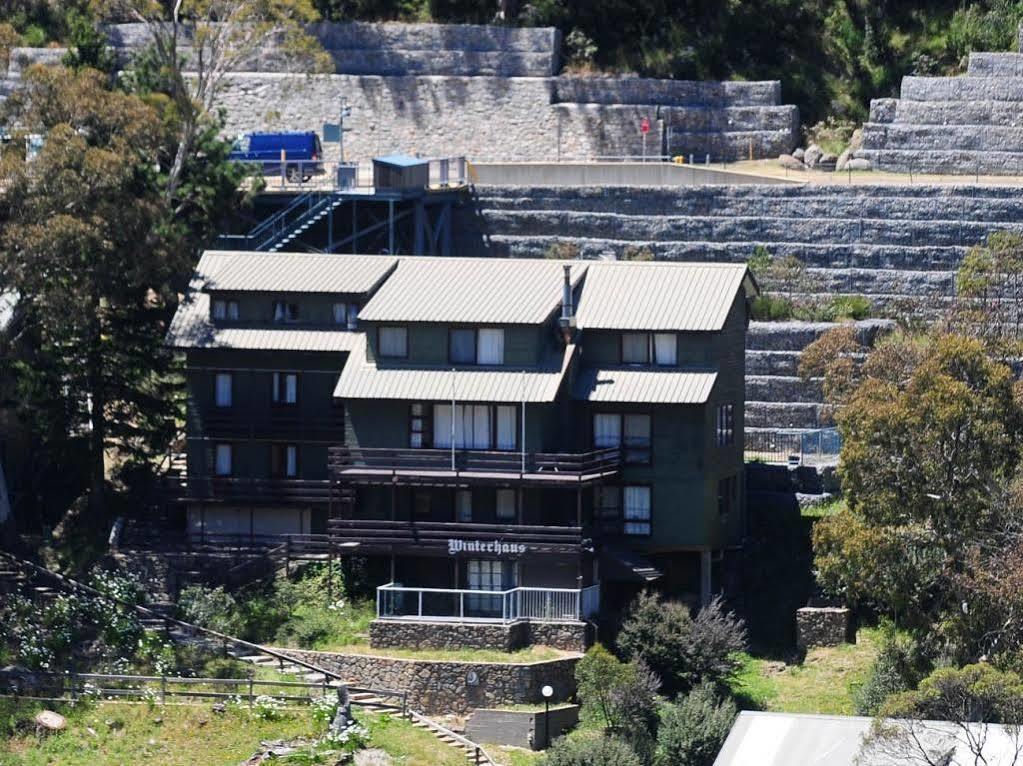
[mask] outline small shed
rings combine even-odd
[[[400,154],[393,154],[373,159],[374,177],[374,186],[380,190],[404,190],[425,189],[429,184],[429,160]]]

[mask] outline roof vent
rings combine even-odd
[[[571,341],[571,331],[575,328],[576,324],[573,301],[573,292],[571,280],[571,264],[565,264],[564,267],[562,309],[559,324],[565,337],[566,342]]]

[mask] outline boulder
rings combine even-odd
[[[848,147],[853,153],[863,147],[863,132],[862,128],[857,128],[852,133]]]
[[[67,722],[65,717],[51,710],[42,710],[35,715],[34,720],[36,726],[37,732],[56,732],[63,731],[67,726]]]
[[[862,158],[854,158],[849,160],[846,166],[846,170],[855,171],[867,171],[872,170],[872,166],[869,160]]]
[[[803,161],[805,154],[805,150],[801,147],[794,150],[792,154],[793,157],[798,160]]]
[[[853,149],[850,145],[838,156],[836,163],[836,171],[842,171],[846,169],[847,164],[852,157]]]
[[[378,749],[372,748],[356,752],[354,756],[354,762],[355,766],[392,766],[393,760],[386,751]]]
[[[804,170],[805,168],[804,164],[792,155],[786,154],[781,154],[778,159],[779,163],[783,168],[797,170]]]
[[[805,151],[803,161],[807,166],[812,168],[816,166],[824,155],[823,149],[816,144],[811,144]]]

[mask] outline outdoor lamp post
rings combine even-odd
[[[551,685],[544,685],[541,690],[541,693],[544,698],[545,706],[545,748],[549,748],[551,741],[549,727],[549,703],[554,691]]]

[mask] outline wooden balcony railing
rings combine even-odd
[[[338,479],[360,481],[385,480],[389,482],[401,477],[468,478],[516,478],[538,482],[565,482],[574,483],[598,480],[617,473],[621,464],[620,450],[614,448],[575,453],[552,453],[472,450],[332,447],[329,451],[328,463],[331,475]]]
[[[225,501],[317,503],[325,503],[339,498],[337,486],[326,480],[231,477],[212,477],[189,476],[185,477],[166,477],[164,487],[167,499],[173,502],[200,501]]]
[[[548,553],[578,554],[584,550],[583,529],[575,526],[502,525],[490,524],[349,519],[330,519],[328,523],[328,531],[335,544],[346,544],[358,553],[406,553],[424,555],[464,555],[468,556],[514,558],[527,554]]]

